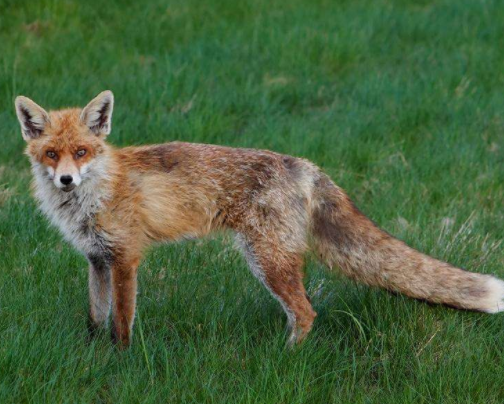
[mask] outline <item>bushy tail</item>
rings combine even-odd
[[[315,187],[314,204],[312,215],[312,231],[317,252],[328,266],[338,266],[345,275],[369,285],[377,286],[415,298],[435,303],[442,303],[458,308],[494,313],[504,310],[504,282],[490,275],[473,273],[454,267],[449,264],[430,257],[415,250],[380,229],[357,209],[345,193],[326,176],[322,174]]]

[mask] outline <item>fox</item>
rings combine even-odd
[[[311,330],[316,316],[303,282],[303,268],[306,252],[311,251],[328,269],[337,269],[355,281],[425,301],[461,309],[495,313],[504,310],[504,282],[496,277],[467,271],[419,252],[380,228],[357,208],[344,191],[314,164],[307,160],[271,151],[179,142],[119,148],[106,142],[111,130],[114,96],[111,91],[103,91],[82,108],[69,108],[48,112],[29,98],[19,95],[14,101],[33,176],[32,186],[41,210],[63,235],[88,260],[89,328],[91,333],[107,328],[112,311],[111,337],[122,349],[131,345],[136,305],[138,268],[145,251],[151,244],[199,238],[221,230],[231,231],[252,273],[281,305],[286,315],[289,329],[288,345],[293,346],[303,341]]]

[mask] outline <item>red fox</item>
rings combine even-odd
[[[288,344],[300,343],[309,333],[316,316],[303,285],[303,256],[310,247],[329,268],[337,267],[346,275],[365,284],[377,286],[415,298],[460,308],[493,313],[504,310],[504,282],[492,276],[468,272],[418,252],[380,229],[357,209],[343,190],[310,161],[268,151],[176,142],[150,146],[114,148],[104,141],[110,133],[114,99],[112,92],[104,90],[83,109],[66,109],[48,112],[28,98],[19,95],[14,102],[34,177],[34,191],[42,210],[64,235],[89,260],[90,331],[106,326],[111,308],[113,315],[112,338],[123,347],[130,345],[135,312],[137,288],[137,270],[144,250],[150,243],[200,237],[222,229],[228,229],[235,233],[237,242],[243,251],[251,271],[284,308],[291,331]]]

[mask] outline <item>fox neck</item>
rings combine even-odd
[[[107,151],[94,159],[82,177],[82,183],[72,191],[66,192],[55,186],[46,168],[37,162],[32,161],[32,169],[34,176],[34,184],[35,196],[39,202],[41,209],[54,225],[61,230],[65,238],[79,250],[88,254],[95,252],[101,246],[97,244],[106,244],[97,233],[95,229],[95,218],[105,207],[106,202],[111,199],[111,181],[112,151]]]

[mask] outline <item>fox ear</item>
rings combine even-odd
[[[15,107],[17,116],[20,123],[23,137],[27,141],[37,138],[41,135],[46,125],[50,122],[48,113],[44,109],[27,97],[19,96],[15,100]]]
[[[81,122],[85,124],[91,131],[97,135],[108,135],[111,131],[111,122],[114,100],[113,92],[107,90],[102,92],[91,101],[82,111],[80,117]]]

